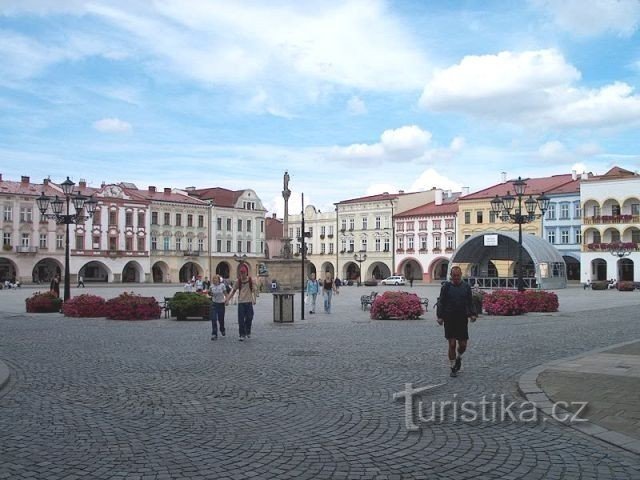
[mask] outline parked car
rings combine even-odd
[[[391,276],[381,281],[381,284],[386,285],[404,285],[406,284],[406,280],[404,276]]]

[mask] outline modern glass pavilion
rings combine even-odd
[[[477,285],[482,288],[517,288],[518,256],[518,232],[482,232],[467,239],[455,251],[449,263],[449,270],[456,265],[462,268],[463,276],[467,278],[472,285]],[[522,241],[523,247],[524,282],[526,288],[554,289],[565,288],[567,284],[565,261],[559,251],[546,241],[534,235],[525,234]]]

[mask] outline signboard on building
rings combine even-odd
[[[488,235],[484,235],[484,246],[498,246],[498,235],[496,234],[486,234]]]

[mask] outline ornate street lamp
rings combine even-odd
[[[357,253],[354,255],[354,259],[359,265],[359,272],[358,287],[361,286],[361,280],[362,276],[361,265],[367,258],[367,254],[365,253]]]
[[[69,239],[69,225],[78,223],[92,217],[95,212],[98,203],[93,196],[87,197],[73,191],[75,183],[68,178],[60,185],[63,191],[63,197],[55,196],[55,198],[45,196],[43,191],[36,201],[37,205],[42,215],[46,218],[55,220],[57,224],[66,226],[65,235],[65,262],[64,285],[64,294],[63,298],[66,303],[70,298],[70,264]],[[74,214],[70,214],[70,203],[73,203],[75,210]],[[50,206],[53,213],[46,213]],[[86,211],[86,215],[82,213],[83,209]]]
[[[631,254],[634,248],[621,242],[613,242],[608,245],[608,249],[611,254],[620,258],[621,259]]]
[[[550,199],[543,193],[535,199],[531,195],[523,202],[527,184],[520,176],[513,183],[513,185],[516,196],[511,195],[509,190],[506,195],[501,197],[497,196],[490,202],[493,213],[500,217],[503,222],[510,222],[518,224],[518,270],[517,287],[518,291],[525,291],[523,276],[523,263],[522,256],[523,252],[522,239],[522,225],[533,221],[543,216],[548,208]],[[513,208],[517,199],[517,208]],[[536,207],[541,213],[536,213]],[[522,208],[524,202],[525,212]]]

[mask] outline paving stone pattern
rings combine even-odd
[[[13,377],[0,394],[0,479],[315,479],[464,479],[471,478],[502,479],[640,479],[640,459],[632,454],[554,422],[527,424],[514,422],[464,423],[449,419],[408,433],[404,424],[404,404],[391,398],[409,382],[415,385],[446,384],[423,396],[424,401],[459,399],[479,400],[482,395],[506,394],[508,400],[519,400],[516,383],[519,375],[538,364],[640,337],[637,307],[511,318],[482,316],[472,327],[470,347],[460,377],[449,379],[443,330],[434,323],[431,310],[423,321],[372,321],[360,309],[359,290],[352,286],[336,297],[332,315],[316,314],[287,326],[271,322],[271,295],[260,296],[252,338],[246,342],[237,342],[236,307],[227,308],[227,337],[211,342],[208,322],[178,322],[166,319],[143,322],[111,321],[100,319],[67,319],[60,315],[0,314],[0,358],[9,365]]]

